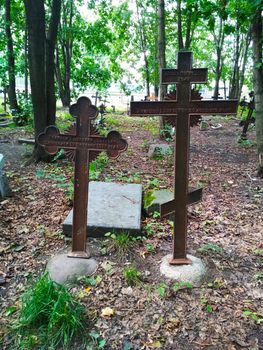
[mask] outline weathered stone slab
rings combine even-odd
[[[11,191],[9,186],[8,183],[5,173],[3,169],[4,165],[4,158],[3,154],[0,154],[0,198],[4,198],[7,197],[11,195]]]
[[[102,237],[106,233],[110,231],[119,232],[128,232],[131,234],[139,234],[141,230],[142,191],[142,185],[138,184],[122,184],[99,182],[90,182],[89,186],[88,211],[88,237]],[[68,236],[71,236],[72,226],[72,216],[73,212],[71,210],[63,225],[63,233]]]
[[[149,148],[148,155],[149,158],[158,159],[156,158],[162,157],[166,157],[173,154],[173,150],[170,145],[164,144],[151,144]]]

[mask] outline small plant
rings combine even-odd
[[[146,246],[147,252],[152,253],[156,250],[156,247],[154,243],[146,243]]]
[[[151,206],[151,205],[156,198],[155,194],[154,196],[154,191],[152,190],[150,190],[145,193],[143,198],[144,202],[144,208],[146,209]]]
[[[65,348],[69,348],[75,340],[85,341],[85,332],[86,328],[85,309],[76,298],[65,287],[54,282],[49,278],[48,274],[43,274],[23,296],[21,309],[17,318],[12,327],[16,335],[16,343],[20,349],[35,349],[45,346],[45,349],[54,349],[58,346]]]
[[[216,253],[221,253],[225,250],[223,248],[215,244],[213,244],[207,243],[209,244],[205,244],[201,246],[201,248],[197,249],[200,251],[198,252],[207,253],[213,252]]]
[[[158,293],[160,297],[165,297],[168,287],[166,283],[165,282],[161,282],[157,288],[156,289],[156,290]]]
[[[259,272],[255,274],[255,278],[260,281],[263,281],[263,272]]]
[[[213,306],[211,305],[206,297],[202,297],[201,299],[201,303],[204,307],[208,313],[212,313],[214,310]]]
[[[130,286],[135,285],[140,285],[142,281],[141,280],[141,272],[135,267],[125,267],[123,271],[123,275],[126,281]]]
[[[223,279],[218,278],[217,277],[214,281],[210,282],[207,283],[207,287],[215,289],[221,289],[225,287],[226,283]]]
[[[134,243],[134,239],[133,241],[129,234],[130,233],[124,232],[116,234],[111,232],[109,232],[105,234],[105,236],[110,238],[110,240],[107,249],[108,252],[113,251],[114,251],[121,255],[126,253],[129,252]]]
[[[175,134],[174,127],[170,124],[168,124],[166,123],[160,133],[161,136],[168,142],[173,141],[173,138]]]
[[[263,324],[263,317],[260,317],[257,313],[252,311],[248,309],[243,311],[243,315],[250,318],[258,325],[259,325]]]
[[[181,281],[179,282],[175,282],[172,287],[173,292],[176,293],[180,290],[183,289],[192,289],[193,287],[192,283],[190,282],[185,281]]]

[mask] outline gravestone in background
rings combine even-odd
[[[7,180],[6,175],[3,168],[4,168],[4,160],[5,162],[4,155],[2,154],[0,154],[0,199],[3,198],[7,197],[11,195],[11,191]]]

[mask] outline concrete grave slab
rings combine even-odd
[[[90,182],[89,186],[88,211],[88,237],[103,237],[105,233],[110,231],[119,232],[127,232],[131,234],[139,234],[141,230],[142,191],[142,185],[138,184],[123,184],[99,182]],[[73,211],[71,211],[65,220],[63,226],[63,233],[68,236],[71,236],[72,228],[72,219]]]
[[[172,258],[171,254],[164,256],[161,263],[160,270],[161,273],[168,278],[179,281],[183,281],[193,283],[199,283],[205,275],[206,269],[205,265],[202,261],[202,260],[198,258],[191,255],[187,255],[187,258],[191,260],[193,264],[189,265],[170,265],[169,262]]]
[[[5,173],[3,169],[5,160],[3,154],[0,154],[0,198],[4,198],[9,196],[11,195],[11,191],[9,186],[8,183]]]

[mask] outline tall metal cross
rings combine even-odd
[[[112,131],[105,137],[100,137],[90,121],[96,118],[98,114],[98,110],[95,106],[91,105],[91,101],[86,97],[80,97],[76,103],[70,107],[70,112],[72,116],[76,117],[76,122],[67,134],[60,134],[59,130],[54,126],[48,126],[45,131],[38,136],[38,143],[45,148],[46,152],[52,155],[56,154],[58,148],[65,148],[68,154],[75,162],[74,187],[73,217],[72,236],[72,252],[67,256],[74,257],[87,258],[91,255],[86,251],[87,223],[88,191],[89,175],[89,161],[93,159],[102,151],[106,151],[108,156],[115,158],[122,152],[127,149],[127,143],[118,132]]]
[[[229,101],[191,100],[191,84],[196,83],[207,83],[207,69],[196,69],[192,68],[192,52],[178,52],[178,69],[163,69],[161,73],[161,83],[166,85],[173,84],[177,84],[177,99],[173,101],[141,102],[131,102],[130,111],[130,116],[172,116],[177,117],[175,156],[175,167],[174,200],[164,205],[160,210],[163,215],[173,211],[175,213],[174,220],[173,251],[173,255],[170,264],[174,265],[191,264],[191,261],[186,257],[187,233],[187,205],[200,200],[201,196],[201,188],[189,193],[188,186],[189,164],[190,120],[190,115],[225,115],[236,114],[238,103],[236,100]]]

